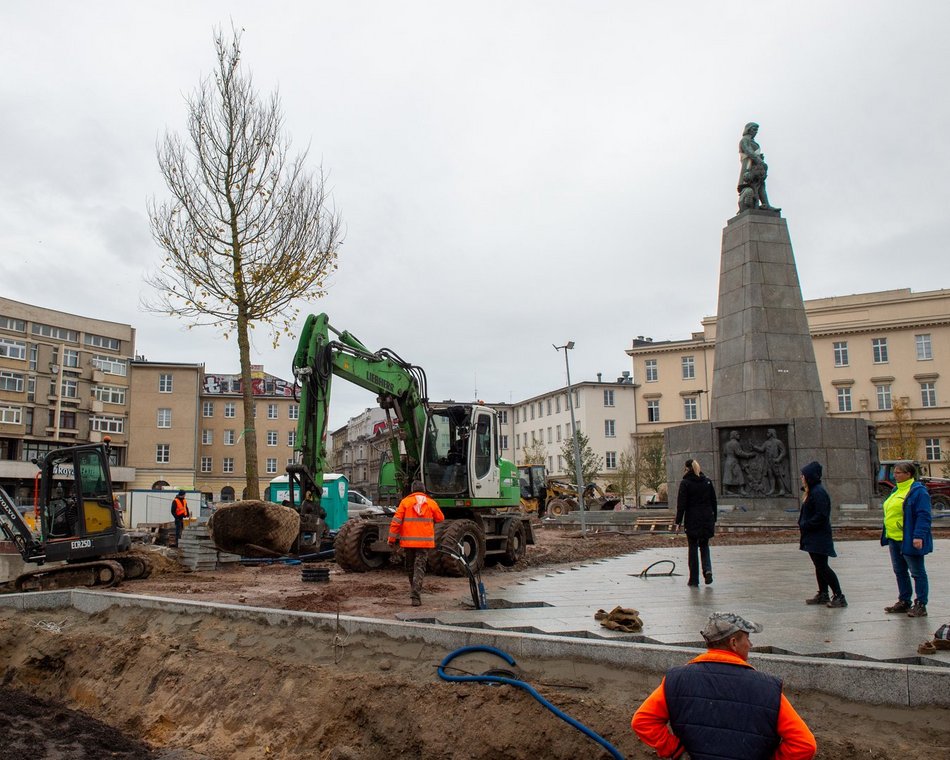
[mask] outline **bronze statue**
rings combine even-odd
[[[739,144],[740,164],[740,172],[738,185],[739,201],[739,212],[754,209],[760,209],[769,211],[780,212],[781,208],[773,207],[769,204],[765,184],[768,168],[759,145],[755,140],[759,125],[751,121],[745,126],[743,134]]]

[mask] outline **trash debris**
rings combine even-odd
[[[636,609],[617,606],[608,613],[602,609],[598,610],[594,615],[595,619],[600,621],[602,626],[611,630],[633,633],[642,631],[643,627],[643,623]]]

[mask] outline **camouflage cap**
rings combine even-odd
[[[763,629],[762,625],[745,619],[737,614],[729,612],[715,612],[709,616],[707,624],[701,632],[702,636],[707,643],[717,642],[737,632],[760,633]]]

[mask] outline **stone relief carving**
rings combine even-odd
[[[782,426],[768,427],[745,427],[720,430],[721,473],[722,495],[755,498],[777,497],[794,495],[791,488],[790,465],[787,454],[787,426]]]

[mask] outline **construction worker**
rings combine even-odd
[[[411,494],[402,499],[390,524],[388,543],[393,546],[397,541],[405,553],[405,560],[410,582],[410,597],[412,606],[421,606],[421,593],[429,551],[435,548],[435,523],[444,521],[444,516],[437,503],[426,495],[422,481],[413,481]]]
[[[183,529],[185,517],[191,517],[184,490],[179,490],[172,503],[171,511],[175,522],[176,545],[179,543]]]
[[[631,726],[642,742],[654,748],[660,758],[690,758],[697,760],[728,758],[737,760],[812,760],[817,750],[814,736],[782,692],[782,683],[778,678],[756,671],[747,661],[751,645],[749,634],[761,632],[762,626],[729,612],[712,613],[701,633],[709,649],[685,665],[672,668],[655,691],[645,700],[633,716]]]

